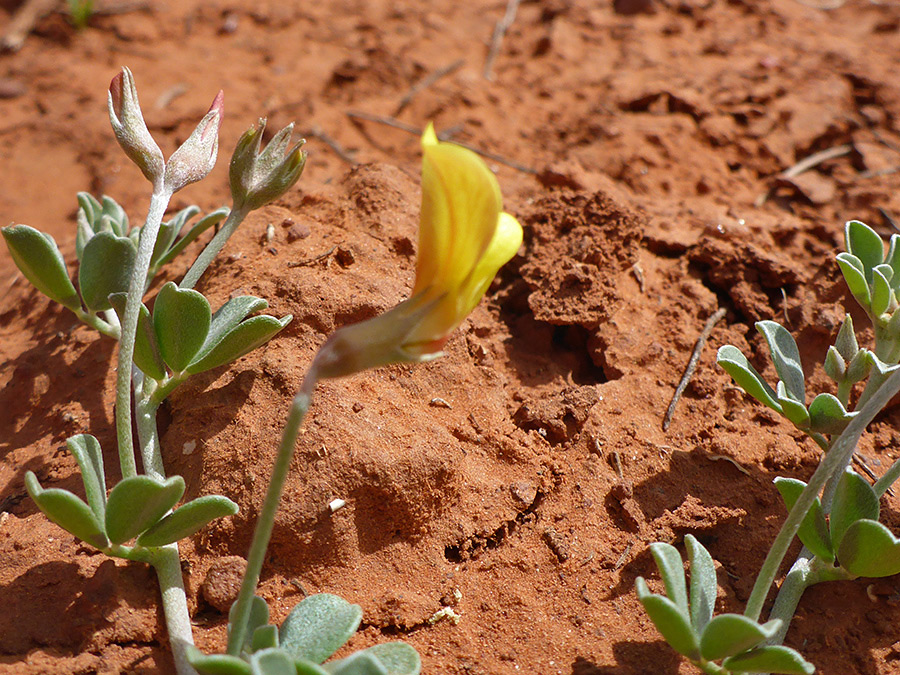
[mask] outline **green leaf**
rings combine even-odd
[[[163,380],[167,373],[165,365],[160,354],[152,324],[150,313],[146,306],[142,303],[140,307],[133,356],[133,361],[144,374],[158,381]],[[125,305],[127,298],[127,293],[115,293],[110,295],[109,299],[121,322],[124,322]]]
[[[294,659],[294,666],[296,670],[296,675],[329,675],[328,671],[327,671],[319,665],[304,659]]]
[[[162,256],[156,263],[157,267],[166,264],[183,251],[186,246],[195,240],[206,230],[221,222],[230,212],[229,207],[220,207],[220,208],[208,214],[191,227],[187,234],[183,237]]]
[[[194,360],[199,361],[205,357],[215,347],[221,342],[225,335],[241,323],[249,314],[266,308],[269,304],[263,299],[252,296],[238,296],[228,301],[213,314],[206,340]]]
[[[884,242],[876,232],[860,221],[851,220],[845,224],[845,243],[848,252],[856,257],[862,264],[867,282],[872,283],[872,269],[884,261]]]
[[[280,320],[267,315],[261,315],[247,319],[231,330],[205,355],[191,363],[186,369],[189,374],[196,374],[229,363],[237,359],[264,344],[284,328],[292,319],[292,315],[288,315]]]
[[[873,270],[873,284],[871,298],[871,312],[875,317],[879,317],[887,311],[892,303],[893,297],[893,293],[888,281],[879,269],[877,268]]]
[[[753,647],[770,638],[776,633],[782,624],[781,619],[775,619],[761,625],[746,616],[735,614],[722,614],[713,618],[706,627],[701,636],[700,643],[700,650],[703,658],[709,660],[716,660],[735,655]]]
[[[849,526],[856,521],[862,519],[878,520],[880,508],[878,496],[865,479],[851,470],[847,470],[840,478],[834,495],[830,517],[830,529],[833,545],[836,550],[840,548],[842,539]]]
[[[384,667],[388,675],[418,675],[421,671],[421,660],[417,651],[405,642],[395,641],[376,645],[365,650],[367,654],[374,656]]]
[[[244,639],[243,650],[250,651],[252,636],[256,629],[267,624],[269,617],[269,609],[267,603],[263,598],[254,595],[251,601],[251,606],[247,621],[247,625]],[[234,602],[229,611],[229,632],[234,619],[233,614],[238,602]]]
[[[783,383],[788,396],[801,404],[805,404],[805,381],[799,352],[795,340],[788,331],[775,321],[757,321],[756,327],[768,344],[775,367],[779,377]]]
[[[650,543],[650,550],[655,560],[666,589],[667,596],[687,615],[688,611],[688,601],[683,563],[680,553],[674,546],[660,542]]]
[[[74,286],[69,278],[67,268],[56,244],[52,237],[26,225],[15,225],[0,229],[14,262],[22,273],[39,291],[55,301],[74,311],[82,307]]]
[[[796,651],[791,648],[780,646],[763,646],[731,657],[723,661],[722,666],[730,672],[749,672],[756,673],[763,672],[784,675],[812,675],[815,671],[815,667],[807,661]]]
[[[192,645],[188,645],[185,650],[189,663],[202,675],[252,675],[251,666],[246,662],[238,657],[223,654],[205,655]]]
[[[846,530],[839,547],[838,556],[841,566],[854,575],[866,577],[884,577],[900,573],[900,542],[886,526],[874,520],[862,519],[854,522]]]
[[[68,438],[67,446],[77,461],[81,472],[88,504],[100,523],[105,521],[106,490],[104,467],[101,448],[98,440],[90,434],[81,434]]]
[[[135,244],[127,237],[118,237],[110,232],[102,232],[97,234],[85,244],[79,272],[79,286],[82,298],[86,306],[95,312],[110,309],[112,306],[108,298],[110,294],[128,291],[132,272],[137,254]]]
[[[95,231],[95,223],[99,221],[100,216],[102,209],[100,202],[89,193],[81,191],[77,193],[77,200],[79,204],[79,211],[84,213],[85,220],[91,228]]]
[[[170,249],[175,240],[182,229],[186,221],[192,218],[200,212],[199,206],[191,205],[180,210],[173,218],[166,222],[161,224],[154,249],[151,257],[151,261],[150,265],[151,269],[158,265],[160,260]]]
[[[642,577],[637,577],[635,584],[637,595],[645,610],[660,633],[669,645],[679,653],[694,661],[700,658],[699,642],[696,633],[693,629],[686,612],[681,611],[678,606],[668,598],[650,592],[645,581]]]
[[[281,626],[279,640],[283,648],[295,658],[308,660],[317,663],[322,663],[343,645],[356,632],[362,617],[362,610],[359,605],[351,604],[338,596],[324,593],[309,596],[295,606]]]
[[[845,317],[839,330],[834,345],[837,350],[845,362],[850,363],[859,351],[858,343],[856,337],[851,316],[845,313]]]
[[[127,215],[123,208],[114,200],[104,194],[101,199],[101,219],[105,217],[109,219],[112,230],[118,237],[126,237],[129,233],[129,223]]]
[[[788,394],[783,381],[779,381],[777,387],[776,391],[779,403],[782,408],[782,414],[797,427],[802,430],[808,430],[810,427],[810,416],[805,405]]]
[[[817,495],[812,506],[803,519],[797,534],[802,543],[816,556],[827,563],[833,562],[835,558],[830,534],[820,500]],[[782,497],[788,510],[792,510],[801,493],[807,484],[797,479],[777,477],[774,482]]]
[[[83,501],[69,491],[55,488],[47,489],[42,488],[33,472],[28,471],[25,476],[25,485],[29,494],[43,513],[54,523],[80,539],[100,549],[106,548],[109,542],[104,532],[102,523],[91,508]]]
[[[835,346],[829,346],[823,366],[824,371],[829,378],[838,383],[842,382],[845,376],[846,370],[846,363]]]
[[[255,652],[267,649],[278,647],[278,627],[271,624],[267,624],[258,627],[254,630],[251,639],[251,651]]]
[[[296,675],[296,669],[290,657],[283,650],[276,648],[268,648],[255,653],[250,658],[250,662],[252,675]]]
[[[891,287],[895,292],[900,290],[900,235],[895,234],[891,236],[887,255],[885,257],[885,263],[890,266],[892,273],[890,279]]]
[[[161,289],[154,303],[153,316],[153,326],[163,360],[176,372],[183,372],[198,353],[207,337],[211,321],[211,310],[208,302],[202,294],[191,289],[180,289],[172,282],[168,282]]]
[[[388,675],[388,671],[380,661],[366,650],[354,654],[344,659],[324,664],[324,669],[332,675]]]
[[[859,259],[848,253],[839,253],[836,257],[836,259],[849,289],[854,297],[868,313],[870,305],[870,293],[863,266]]]
[[[847,381],[854,384],[863,380],[868,376],[877,358],[872,352],[866,349],[861,349],[856,355],[848,364],[845,376]]]
[[[776,393],[736,347],[729,345],[724,345],[717,351],[717,362],[747,394],[781,414],[783,413],[782,409],[776,398]]]
[[[828,393],[823,393],[816,396],[809,408],[810,427],[812,431],[829,434],[840,434],[858,413],[848,413],[838,398]]]
[[[183,505],[148,529],[139,536],[136,543],[141,546],[152,547],[163,546],[193,535],[215,519],[236,514],[239,506],[226,497],[218,495],[207,495],[195,499]]]
[[[692,625],[697,632],[701,633],[713,615],[717,594],[717,579],[714,562],[706,548],[691,534],[687,534],[684,539],[690,563],[690,613]]]
[[[116,544],[121,544],[137,536],[159,521],[181,498],[185,487],[183,477],[173,476],[163,481],[143,475],[126,478],[119,482],[110,492],[107,503],[106,522],[106,531],[111,541]]]

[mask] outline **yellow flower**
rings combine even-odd
[[[438,357],[448,338],[480,301],[500,267],[515,255],[522,241],[522,228],[513,216],[502,211],[502,199],[497,179],[477,154],[460,146],[439,142],[430,123],[423,136],[422,203],[416,278],[411,297],[391,310],[372,319],[342,328],[334,333],[317,355],[314,365],[318,377],[336,377],[391,363],[424,361]]]

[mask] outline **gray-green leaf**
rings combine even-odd
[[[650,551],[655,560],[666,589],[668,598],[674,602],[684,614],[688,615],[688,600],[683,562],[680,554],[674,546],[660,542],[650,543]]]
[[[745,392],[780,414],[784,413],[777,399],[776,393],[749,362],[739,349],[731,345],[724,345],[718,350],[717,359],[718,365],[724,369]]]
[[[878,496],[866,480],[853,471],[847,470],[840,478],[834,495],[830,517],[830,525],[831,539],[836,550],[840,548],[842,539],[849,526],[856,521],[862,519],[878,520],[880,508]]]
[[[868,226],[859,221],[851,220],[845,224],[845,244],[848,252],[853,255],[862,263],[865,276],[867,282],[872,283],[872,269],[884,261],[884,243],[880,236]]]
[[[869,312],[870,302],[870,293],[863,265],[856,256],[844,252],[837,254],[836,259],[849,289],[854,297],[865,310]]]
[[[829,434],[840,434],[858,413],[848,413],[838,398],[828,393],[823,393],[816,396],[809,408],[810,427],[812,431]]]
[[[26,225],[14,225],[1,229],[2,233],[14,262],[26,278],[41,292],[55,301],[74,311],[82,307],[74,286],[69,278],[65,263],[52,237]]]
[[[250,610],[248,617],[244,640],[243,649],[250,651],[252,636],[256,629],[267,624],[269,617],[269,609],[265,600],[258,596],[254,595],[251,601]],[[229,632],[234,619],[233,614],[238,602],[234,602],[229,611]]]
[[[723,614],[715,617],[709,622],[701,636],[700,643],[700,650],[704,659],[711,660],[716,660],[735,655],[753,647],[773,636],[778,630],[783,622],[778,618],[761,625],[746,616],[735,614]]]
[[[668,598],[650,592],[645,581],[642,577],[637,577],[635,584],[637,595],[645,610],[660,633],[669,645],[679,653],[694,661],[700,658],[699,640],[686,613],[681,611],[677,605]]]
[[[202,294],[191,289],[180,289],[172,282],[168,282],[161,289],[154,303],[153,316],[153,326],[161,354],[165,362],[176,372],[184,371],[201,349],[207,337],[211,321],[211,310],[208,302]]]
[[[104,469],[101,447],[98,440],[90,434],[81,434],[69,438],[66,445],[75,457],[81,471],[88,504],[100,523],[105,521],[106,489]]]
[[[189,662],[201,675],[253,675],[249,663],[237,657],[224,654],[205,655],[192,645],[188,645],[185,651]]]
[[[133,361],[144,374],[158,381],[163,379],[168,374],[157,344],[150,313],[146,306],[142,303],[140,307],[133,354]],[[125,306],[127,299],[127,293],[115,293],[110,295],[109,299],[121,322],[124,321]]]
[[[803,544],[816,556],[826,562],[830,563],[834,561],[835,556],[832,544],[831,537],[819,497],[817,496],[812,506],[802,521],[797,534]],[[782,497],[788,510],[792,510],[801,493],[806,488],[806,483],[796,479],[781,477],[777,477],[774,482]]]
[[[779,646],[764,646],[734,656],[724,660],[722,666],[731,672],[748,672],[755,673],[764,672],[782,675],[812,675],[815,671],[815,667],[807,661],[796,651],[790,648],[778,645]]]
[[[892,304],[893,296],[893,292],[887,279],[878,268],[873,270],[873,284],[871,298],[871,311],[874,317],[878,317],[887,311]]]
[[[82,298],[86,306],[95,312],[110,309],[109,294],[128,291],[132,272],[137,254],[136,246],[128,237],[117,237],[113,232],[102,232],[95,235],[85,245],[79,270],[79,286]]]
[[[691,534],[687,534],[684,539],[690,563],[690,614],[693,627],[700,635],[713,615],[717,594],[717,579],[714,562],[706,548]]]
[[[250,658],[250,662],[252,675],[296,675],[296,670],[290,657],[282,650],[275,648],[268,648],[255,653]]]
[[[358,605],[352,604],[336,595],[322,593],[309,596],[295,606],[280,628],[279,644],[295,658],[304,659],[317,663],[322,663],[343,645],[356,631],[362,618],[362,608]]]
[[[278,647],[278,627],[271,624],[267,624],[258,627],[254,630],[251,639],[251,651],[255,652],[267,649]]]
[[[769,347],[774,364],[779,377],[784,384],[788,396],[801,404],[805,404],[805,381],[799,351],[793,337],[786,329],[776,322],[767,320],[756,323],[756,327],[765,339]]]
[[[80,539],[100,549],[106,548],[109,542],[104,532],[102,523],[92,509],[83,501],[69,491],[55,488],[47,489],[42,488],[33,472],[28,471],[25,476],[25,485],[28,493],[48,519]]]
[[[197,498],[183,505],[152,526],[139,536],[136,543],[141,546],[152,547],[163,546],[193,535],[215,519],[236,514],[238,510],[238,505],[226,497],[218,495],[205,495]]]
[[[107,502],[106,523],[107,534],[113,543],[121,544],[137,536],[159,521],[178,501],[184,492],[185,485],[182,476],[173,476],[163,481],[143,475],[126,478],[119,482],[111,491]]]
[[[231,330],[205,355],[191,363],[186,369],[188,373],[195,374],[229,363],[237,359],[264,344],[284,328],[292,319],[292,315],[288,315],[280,320],[267,315],[261,315],[247,319]]]
[[[838,552],[838,559],[842,567],[854,575],[866,577],[883,577],[900,573],[900,542],[886,526],[871,519],[860,519],[851,524],[844,533]]]
[[[366,650],[355,653],[344,659],[324,664],[323,668],[331,675],[388,675],[388,671],[380,661]]]

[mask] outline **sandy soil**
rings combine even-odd
[[[189,496],[224,493],[240,504],[241,514],[196,535],[182,547],[198,646],[211,652],[224,646],[229,570],[247,548],[287,406],[315,349],[336,326],[370,316],[404,298],[412,284],[418,211],[418,138],[348,112],[392,116],[418,129],[428,122],[519,167],[493,160],[509,209],[526,225],[525,245],[436,363],[395,367],[320,385],[285,494],[261,588],[279,619],[307,592],[331,591],[363,606],[366,618],[352,648],[400,638],[419,649],[426,673],[583,675],[692,672],[661,640],[632,593],[635,576],[657,577],[646,545],[696,535],[721,565],[719,611],[740,611],[784,512],[771,480],[778,475],[808,477],[817,462],[816,446],[737,391],[713,361],[717,346],[735,343],[773,376],[752,322],[766,317],[787,322],[798,338],[813,388],[829,387],[819,364],[850,299],[832,259],[846,219],[861,218],[887,236],[900,203],[900,92],[897,79],[900,5],[852,0],[829,12],[795,0],[648,0],[524,2],[486,79],[482,74],[493,30],[505,2],[157,0],[143,10],[97,16],[79,33],[58,13],[40,20],[20,51],[0,55],[0,202],[5,222],[24,222],[54,235],[68,261],[74,260],[75,192],[113,195],[139,221],[147,207],[146,184],[112,139],[106,116],[106,84],[123,64],[134,70],[149,126],[167,154],[185,138],[221,87],[227,96],[221,155],[259,115],[276,129],[294,119],[309,141],[309,166],[295,192],[250,217],[199,286],[216,305],[237,289],[269,299],[272,314],[296,317],[276,341],[233,365],[195,378],[172,396],[162,415],[166,467],[186,478]],[[97,435],[114,467],[113,346],[29,287],[3,250],[0,264],[0,671],[20,673],[172,672],[154,579],[148,568],[107,559],[50,524],[25,495],[23,473],[33,469],[45,485],[81,489],[64,438],[83,431]],[[788,639],[827,675],[900,673],[898,582],[894,579],[826,584],[807,593]],[[668,432],[661,420],[704,322],[719,307],[726,308]],[[887,411],[860,450],[877,474],[898,455],[898,412]],[[195,202],[208,210],[227,203],[227,160],[208,179],[176,195],[173,209]],[[792,178],[778,175],[812,153],[836,148],[835,156]],[[883,505],[886,523],[900,532],[900,501],[894,496]],[[404,101],[416,82],[454,64],[449,73]],[[446,604],[461,616],[459,623],[427,621]],[[167,279],[183,275],[191,255],[172,264]],[[19,3],[2,2],[0,32]],[[331,516],[326,505],[335,497],[348,505]]]

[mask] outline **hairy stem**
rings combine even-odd
[[[162,219],[171,195],[163,191],[154,190],[145,223],[141,231],[137,256],[126,301],[119,342],[118,363],[116,386],[116,420],[117,442],[121,468],[123,477],[131,477],[136,475],[136,463],[132,438],[131,397],[131,375],[135,338],[140,308],[150,261]]]
[[[224,246],[227,241],[246,216],[248,212],[241,208],[231,210],[218,232],[197,258],[179,285],[182,289],[192,289],[203,274]]]
[[[900,389],[900,370],[885,379],[883,384],[870,398],[840,436],[833,442],[831,450],[825,455],[791,510],[772,546],[757,577],[744,614],[751,619],[758,621],[767,596],[790,545],[798,530],[803,519],[827,481],[846,467],[851,459],[860,436],[871,421]]]
[[[248,557],[246,570],[238,597],[233,609],[232,623],[228,640],[227,653],[238,657],[244,644],[251,605],[259,579],[283,488],[293,455],[300,427],[310,406],[313,392],[317,380],[314,362],[292,404],[286,421],[274,466],[263,505],[259,515]]]

